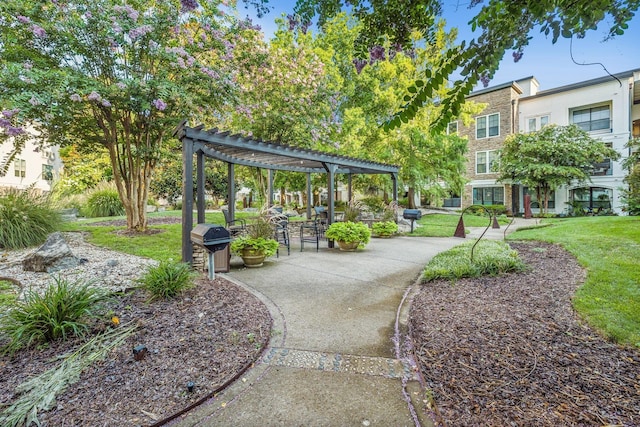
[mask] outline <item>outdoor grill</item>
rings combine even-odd
[[[229,231],[221,225],[202,223],[204,224],[198,224],[191,232],[191,240],[193,244],[203,247],[207,250],[209,259],[209,279],[213,280],[215,277],[215,269],[213,253],[225,249],[231,240]]]
[[[418,209],[405,209],[403,212],[403,218],[406,219],[411,220],[411,234],[413,231],[414,225],[414,221],[420,219],[422,214],[420,210]]]

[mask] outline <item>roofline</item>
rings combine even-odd
[[[531,77],[527,77],[507,82],[494,86],[492,86],[471,92],[467,97],[468,98],[495,91],[507,88],[512,87],[520,94],[523,93],[523,90],[517,82],[529,79],[534,78],[534,76],[529,76]]]
[[[588,80],[541,91],[540,91],[534,95],[531,95],[520,99],[528,99],[546,96],[590,86],[606,83],[612,81],[616,78],[618,79],[628,77],[633,77],[634,73],[640,71],[640,68],[634,69]]]

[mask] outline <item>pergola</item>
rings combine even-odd
[[[393,200],[397,202],[398,195],[397,166],[295,147],[275,142],[256,140],[216,129],[204,130],[204,126],[188,127],[184,120],[176,129],[174,134],[182,143],[183,170],[182,235],[182,262],[192,262],[192,244],[190,238],[190,233],[193,227],[193,157],[196,156],[196,191],[197,223],[205,223],[205,171],[204,166],[205,156],[228,163],[228,207],[231,218],[235,218],[235,190],[234,185],[235,165],[250,166],[268,170],[268,202],[270,206],[273,192],[273,171],[277,170],[307,173],[307,218],[311,218],[311,173],[326,173],[328,194],[328,220],[330,224],[334,216],[335,174],[348,174],[348,196],[350,201],[352,194],[352,174],[389,174],[393,182]]]

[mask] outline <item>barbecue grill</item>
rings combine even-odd
[[[229,231],[219,224],[198,224],[191,232],[191,240],[193,244],[200,246],[206,249],[208,253],[209,265],[209,279],[212,280],[215,278],[214,252],[224,250],[231,240]]]
[[[403,218],[409,220],[411,220],[411,234],[413,231],[414,225],[414,221],[420,219],[422,214],[420,210],[418,209],[405,209],[403,212]]]

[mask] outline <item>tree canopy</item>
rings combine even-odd
[[[555,190],[562,185],[578,184],[590,181],[590,173],[594,167],[594,163],[603,161],[607,158],[616,160],[621,156],[612,148],[607,146],[601,141],[593,138],[586,132],[575,125],[566,126],[548,125],[536,132],[510,135],[505,141],[500,152],[499,175],[498,181],[517,183],[536,189],[539,201],[544,201],[541,213],[546,213],[551,192]]]
[[[453,118],[457,117],[466,97],[479,81],[488,82],[493,76],[506,52],[513,51],[514,60],[520,60],[535,30],[551,36],[553,44],[560,38],[581,37],[601,24],[607,25],[609,37],[623,34],[640,5],[640,0],[605,0],[594,2],[577,2],[573,0],[471,0],[469,8],[481,8],[470,24],[473,30],[480,29],[479,36],[460,45],[449,47],[439,61],[422,70],[422,75],[409,86],[409,94],[390,120],[386,122],[387,127],[395,128],[413,118],[429,99],[438,99],[443,107],[432,126],[434,132],[441,132]],[[363,29],[357,41],[357,48],[360,58],[375,58],[378,47],[387,44],[398,50],[410,51],[414,48],[412,31],[419,31],[424,44],[432,44],[437,30],[437,17],[442,13],[442,0],[298,0],[295,11],[300,17],[301,22],[310,22],[316,15],[320,26],[344,8],[349,8],[363,24]],[[443,94],[436,93],[456,70],[464,76]]]
[[[6,130],[2,134],[18,144],[25,135],[41,138],[45,143],[62,145],[103,146],[109,153],[114,179],[126,211],[128,227],[132,229],[146,229],[146,204],[151,179],[165,138],[181,119],[190,118],[210,124],[237,92],[235,76],[242,64],[253,60],[251,56],[234,57],[234,45],[244,37],[252,38],[257,33],[244,22],[237,23],[227,19],[222,1],[197,2],[184,0],[131,0],[125,3],[118,0],[81,0],[68,2],[24,0],[6,0],[0,6],[0,104],[4,108],[0,125]]]

